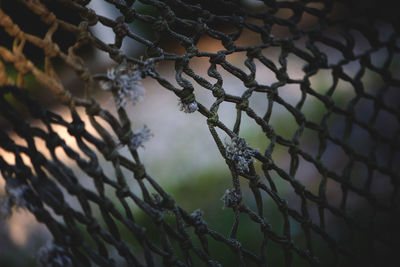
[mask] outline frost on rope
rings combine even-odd
[[[184,111],[186,113],[192,113],[198,110],[198,104],[194,101],[188,104],[186,104],[181,101],[180,101],[178,105],[179,105],[181,111]]]
[[[246,139],[236,136],[231,139],[231,142],[225,140],[226,157],[234,163],[236,167],[239,171],[248,171],[249,169],[248,165],[255,160],[252,157],[256,151],[247,147],[247,144],[245,140]]]
[[[50,243],[40,249],[38,254],[37,261],[39,266],[42,267],[72,267],[72,261],[70,257],[66,251],[61,247],[53,243]]]
[[[24,208],[27,206],[27,202],[24,197],[24,195],[29,189],[28,185],[23,184],[19,184],[15,179],[11,179],[7,182],[6,187],[6,196],[2,199],[0,201],[0,218],[7,218],[11,215],[11,211],[13,207],[20,208]]]
[[[117,108],[124,108],[128,99],[133,105],[145,98],[145,89],[141,86],[142,76],[142,71],[138,69],[137,65],[123,63],[114,68],[109,69],[107,73],[107,81],[101,81],[100,85],[103,90],[112,90],[115,94],[116,104]]]
[[[136,150],[140,147],[144,147],[144,142],[148,141],[153,135],[150,130],[145,124],[144,127],[134,133],[130,140],[129,146],[131,150]]]
[[[238,206],[241,200],[242,199],[240,194],[234,189],[227,189],[221,199],[222,200],[224,204],[224,208],[230,208]]]

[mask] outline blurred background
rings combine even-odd
[[[223,209],[222,197],[226,189],[232,187],[230,172],[216,146],[207,126],[206,118],[197,112],[189,114],[180,111],[178,98],[151,79],[147,78],[141,82],[146,91],[145,101],[126,107],[135,131],[146,125],[154,135],[140,150],[140,154],[148,171],[184,209],[190,212],[199,208],[203,210],[208,227],[228,236],[234,215],[230,209]],[[50,233],[26,210],[18,208],[8,220],[0,221],[0,266],[36,266],[36,252],[51,239]],[[385,167],[389,160],[395,171],[399,171],[398,161],[400,156],[397,150],[394,156],[389,144],[377,144],[362,127],[354,126],[348,141],[349,145],[363,155],[374,153],[378,163]],[[18,1],[2,1],[0,8],[26,31],[37,36],[44,36],[48,26],[41,23],[37,16]],[[280,136],[291,140],[299,125],[285,107],[276,103],[269,123]],[[263,153],[270,142],[257,124],[247,116],[243,116],[240,136],[245,138],[250,147]],[[106,53],[88,46],[81,48],[80,53],[91,73],[104,73],[115,64]],[[349,157],[341,147],[329,142],[321,160],[326,168],[341,175],[349,162]],[[27,76],[24,84],[40,101],[67,120],[71,122],[69,110],[61,105],[54,105],[57,101],[31,77]],[[321,176],[315,166],[301,158],[296,178],[312,192],[318,194]],[[240,222],[238,237],[249,250],[257,251],[261,240],[260,232],[253,230],[257,225],[244,215]],[[315,97],[308,94],[301,110],[308,120],[320,124],[328,111],[323,103]],[[371,192],[380,200],[390,203],[393,187],[391,178],[375,171]],[[55,66],[65,87],[71,90],[74,95],[82,96],[82,82],[72,70],[56,61]],[[381,111],[374,125],[384,135],[394,139],[399,135],[399,121],[389,113]],[[356,91],[350,83],[340,80],[332,96],[337,105],[346,109],[357,96]],[[379,67],[392,57],[389,69],[393,77],[399,74],[399,54],[390,55],[386,48],[375,50],[371,55],[372,63]],[[331,70],[322,69],[310,77],[311,88],[324,95],[333,85]],[[291,207],[299,211],[301,200],[288,183],[275,174],[273,178],[277,185],[280,196],[286,199]],[[370,95],[379,95],[384,82],[378,72],[367,69],[361,80]],[[346,209],[363,218],[372,216],[367,202],[350,191]],[[281,213],[273,201],[265,199],[265,215],[275,232],[282,232],[283,220]],[[294,107],[303,99],[299,84],[288,84],[278,88],[279,96]],[[317,155],[319,147],[318,133],[306,128],[300,140],[300,148],[313,156]],[[346,241],[348,229],[339,218],[328,214],[326,219],[327,231],[339,240]],[[226,92],[240,97],[246,88],[238,78],[219,68],[224,80],[223,86]],[[367,123],[374,115],[374,101],[364,97],[353,108],[356,118]],[[44,1],[49,9],[59,17],[77,25],[80,20],[79,14],[73,13],[55,1]],[[291,79],[303,79],[305,73],[302,67],[306,62],[291,53],[287,59],[287,73]],[[115,7],[102,0],[92,0],[88,6],[99,14],[114,20],[121,15]],[[233,252],[210,241],[210,249],[223,266],[236,266]],[[328,179],[326,197],[333,206],[340,207],[343,192],[341,185],[332,179]],[[330,133],[338,138],[342,138],[346,129],[344,116],[333,114],[326,123]],[[351,170],[352,183],[363,188],[368,177],[367,166],[357,160]],[[259,84],[269,85],[278,81],[274,73],[256,60],[256,79]],[[233,128],[236,112],[235,104],[222,103],[218,112],[220,120],[229,127]],[[286,147],[276,145],[272,158],[279,167],[289,173],[290,156]],[[98,24],[90,28],[93,35],[108,44],[113,43],[115,37],[112,29]],[[145,52],[145,47],[126,37],[121,49],[125,54],[137,58]],[[265,113],[268,107],[266,94],[253,93],[249,103],[259,116]],[[284,266],[283,250],[272,242],[268,249],[269,266]],[[203,37],[198,44],[198,50],[206,52],[216,52],[224,48],[220,42],[209,37]],[[388,87],[380,99],[387,105],[398,110],[399,88]],[[189,63],[194,72],[212,82],[217,81],[207,76],[208,60],[195,58]],[[103,107],[116,115],[114,102],[110,93],[99,89],[94,94]],[[235,43],[240,46],[250,46],[261,43],[260,36],[246,29]],[[75,36],[60,29],[53,38],[64,51],[75,42]],[[372,47],[367,40],[355,29],[350,33],[357,41],[353,51],[359,55]],[[327,55],[330,64],[335,64],[344,58],[341,52],[318,42],[319,49]],[[161,75],[176,85],[174,64],[163,61],[157,68]],[[215,99],[210,92],[199,86],[195,88],[196,100],[209,108]],[[381,41],[390,38],[396,32],[391,24],[377,20],[374,25],[379,31]],[[43,69],[43,52],[32,45],[27,45],[25,53],[35,64]],[[129,25],[131,31],[152,40],[152,29],[144,23],[135,22]],[[299,223],[292,219],[291,228],[293,238],[300,247],[305,247],[304,233]],[[234,53],[226,58],[230,63],[249,74],[244,64],[246,53]],[[65,155],[59,155],[81,178],[81,183],[88,187],[92,186],[90,179]],[[281,51],[280,47],[268,47],[261,52],[278,67]],[[157,229],[152,229],[152,222],[139,208],[134,212],[138,221],[150,229],[149,233],[156,238]],[[183,48],[165,36],[163,40],[163,50],[179,54],[185,53]],[[361,67],[359,58],[341,67],[350,78],[355,76]],[[318,21],[316,17],[305,14],[299,25],[304,29],[313,28]],[[322,240],[316,240],[316,253],[330,259],[329,248]],[[70,146],[78,150],[74,139],[69,136],[65,128],[60,127],[55,129]],[[246,204],[256,210],[255,202],[245,181],[243,187]],[[284,37],[290,34],[287,28],[275,25],[271,33],[277,37]],[[0,45],[7,47],[12,47],[12,39],[0,28]],[[137,3],[136,8],[142,14],[156,15],[155,8]],[[261,2],[248,0],[241,3],[247,8],[257,10],[265,8]],[[3,61],[8,77],[16,79],[17,73],[11,64]],[[308,207],[312,220],[319,221],[317,206],[310,202]],[[105,173],[111,178],[114,174],[111,165],[101,158]],[[291,16],[291,10],[283,9],[274,15],[284,19]],[[0,155],[9,162],[13,162],[14,156],[0,148]],[[331,38],[343,41],[336,28],[326,34]],[[89,131],[93,131],[83,109],[80,113]],[[294,45],[306,51],[305,39],[299,39]],[[393,222],[382,220],[382,228],[392,229]],[[339,4],[335,16],[348,16]],[[294,266],[307,266],[300,258],[294,258]],[[0,194],[5,194],[4,181],[0,176]],[[255,162],[256,170],[261,174],[261,164]],[[134,249],[137,245],[134,240],[127,240]],[[0,124],[5,130],[7,123],[1,118]],[[75,199],[69,198],[71,205],[78,205]],[[309,5],[318,9],[321,5],[316,3]],[[49,155],[43,143],[43,154]],[[32,121],[33,125],[41,127],[39,122]],[[229,30],[228,26],[220,26],[224,30]],[[17,143],[20,138],[13,135]],[[218,132],[223,140],[223,133]]]

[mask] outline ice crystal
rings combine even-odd
[[[1,200],[0,209],[0,218],[6,218],[10,216],[11,215],[11,211],[13,207],[20,208],[24,208],[28,205],[24,197],[25,192],[30,189],[28,185],[17,183],[17,182],[13,180],[8,180],[6,186],[6,196]]]
[[[102,89],[107,90],[111,90],[115,92],[115,96],[117,108],[124,108],[128,99],[133,105],[145,98],[145,89],[141,85],[142,77],[142,73],[136,65],[122,64],[114,68],[109,69],[107,73],[107,81],[100,82]]]
[[[185,112],[186,113],[192,113],[198,110],[198,104],[194,101],[188,104],[186,104],[181,101],[179,102],[180,110]]]
[[[237,193],[235,189],[227,189],[221,199],[224,203],[224,207],[227,208],[235,207],[236,206],[240,203],[241,199],[241,195],[238,193]]]
[[[134,150],[138,149],[140,147],[144,147],[144,142],[148,141],[153,135],[150,130],[145,124],[144,127],[134,133],[130,140],[129,147]]]
[[[241,171],[248,171],[248,165],[252,162],[254,161],[252,157],[254,154],[256,150],[255,150],[248,148],[245,139],[236,136],[231,139],[231,142],[225,141],[226,155],[227,158],[235,163],[236,168]]]

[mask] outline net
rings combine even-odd
[[[400,46],[398,17],[387,2],[367,1],[361,5],[354,1],[253,1],[105,0],[120,13],[115,20],[88,6],[91,1],[66,0],[48,1],[19,0],[15,3],[3,1],[0,7],[1,42],[0,51],[0,112],[4,126],[0,133],[0,169],[6,184],[7,197],[3,201],[1,214],[8,214],[13,206],[24,207],[49,229],[54,241],[40,251],[38,262],[43,266],[354,266],[394,266],[399,240],[399,104],[399,54]],[[203,209],[185,210],[146,169],[137,150],[152,135],[147,127],[135,132],[125,108],[141,100],[146,92],[141,83],[145,79],[157,80],[159,88],[176,95],[183,113],[201,113],[230,174],[231,187],[220,193],[225,210],[231,210],[232,218],[219,229],[208,226]],[[31,80],[50,91],[70,110],[71,121],[48,109],[26,90]],[[78,53],[88,47],[105,52],[116,64],[104,75],[90,71],[85,58]],[[30,33],[26,21],[18,22],[11,16],[13,3],[30,14],[42,23],[42,33]],[[73,70],[81,79],[79,90],[68,89],[61,81],[55,63]],[[252,123],[262,141],[261,147],[253,147],[243,134],[245,121]],[[95,97],[98,90],[108,91],[115,100],[116,113],[104,108]],[[107,44],[94,34],[94,25],[111,28],[115,36],[113,44]],[[122,49],[125,40],[132,40],[144,48],[144,56],[135,56]],[[175,82],[161,72],[163,66],[173,63]],[[220,110],[227,105],[230,109],[231,125],[220,118]],[[57,129],[63,128],[78,145],[72,146],[61,137]],[[57,155],[62,150],[79,170],[73,169]],[[151,35],[135,31],[134,22],[151,31]],[[92,187],[82,183],[80,172],[91,178]],[[104,161],[112,166],[113,175],[106,174]],[[73,41],[59,39],[64,34],[71,34]],[[121,154],[121,146],[129,150],[129,155]],[[14,161],[7,160],[5,153],[13,154]],[[77,205],[67,202],[67,196],[75,200]],[[140,212],[147,220],[137,219]],[[35,123],[26,119],[27,113]],[[86,124],[81,116],[88,116]]]

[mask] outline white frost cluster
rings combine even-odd
[[[241,195],[238,193],[237,193],[235,189],[227,189],[221,199],[224,203],[224,207],[227,208],[231,208],[236,206],[240,203],[241,199]]]
[[[107,75],[108,81],[101,81],[100,86],[105,90],[113,90],[116,94],[116,102],[117,108],[124,108],[128,99],[132,104],[136,104],[137,102],[142,101],[145,97],[145,89],[141,85],[142,77],[142,73],[136,65],[122,64],[114,68],[108,69]]]
[[[192,113],[198,110],[198,104],[194,101],[188,104],[185,104],[181,101],[179,102],[180,110],[185,112],[186,113]]]
[[[72,261],[71,259],[63,248],[53,243],[50,243],[40,249],[38,255],[37,261],[39,266],[42,267],[72,267]]]
[[[256,151],[247,147],[247,144],[245,140],[246,139],[236,136],[231,139],[231,143],[225,140],[226,156],[228,159],[234,162],[237,169],[241,171],[248,171],[248,165],[255,160],[252,157]]]
[[[134,133],[130,141],[129,146],[131,149],[135,150],[139,148],[140,147],[144,147],[144,142],[148,141],[153,135],[150,130],[145,124],[144,127]]]
[[[8,182],[6,186],[6,195],[2,200],[0,206],[0,218],[6,218],[10,216],[12,207],[20,208],[24,208],[28,205],[24,197],[24,193],[30,188],[28,186],[24,184],[20,185],[12,185],[13,183],[12,182]]]

